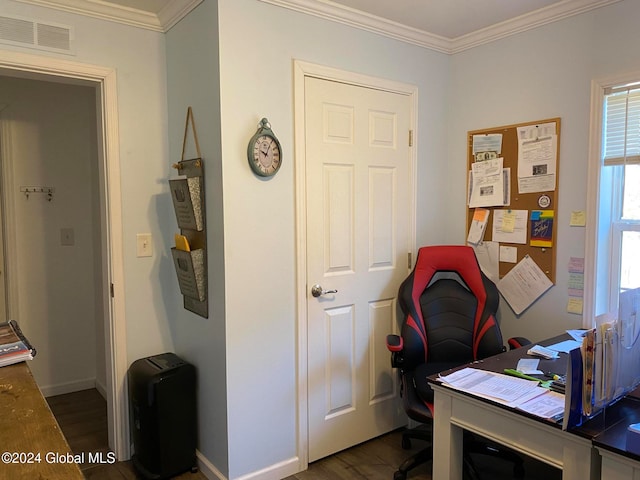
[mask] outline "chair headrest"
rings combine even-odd
[[[438,272],[455,272],[466,285],[478,300],[484,302],[486,298],[486,292],[478,262],[474,251],[471,247],[462,245],[447,245],[445,246],[426,246],[419,249],[414,272],[413,288],[418,298],[429,284],[434,275]]]
[[[409,308],[411,316],[417,316],[421,324],[425,324],[420,305],[420,297],[429,284],[434,275],[438,272],[455,272],[466,285],[477,300],[477,306],[474,321],[474,356],[476,356],[479,339],[478,331],[487,300],[487,294],[478,262],[474,251],[471,247],[463,245],[448,245],[444,246],[426,246],[419,249],[417,258],[412,275],[411,305]]]

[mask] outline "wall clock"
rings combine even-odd
[[[275,175],[281,166],[282,156],[280,144],[277,138],[273,132],[267,118],[263,118],[260,122],[257,131],[249,141],[247,153],[249,164],[254,173],[262,177],[269,177]]]

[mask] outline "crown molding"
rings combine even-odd
[[[621,1],[622,0],[565,0],[541,9],[456,38],[447,38],[389,20],[327,0],[259,0],[259,1],[318,17],[381,35],[442,53],[453,54],[566,18]],[[16,0],[25,3],[42,6],[116,22],[160,32],[166,32],[204,0],[172,0],[157,14],[115,4],[102,0]]]
[[[576,15],[622,1],[620,0],[566,0],[549,6],[491,26],[456,38],[451,40],[450,49],[451,55],[480,45],[489,43],[506,37],[520,33]]]
[[[512,35],[522,32],[575,15],[621,1],[622,0],[565,0],[550,6],[456,38],[449,38],[436,35],[398,23],[327,0],[258,0],[264,2],[333,21],[443,53],[453,54]]]
[[[408,43],[431,49],[443,53],[450,53],[450,40],[446,38],[417,29],[330,1],[326,0],[259,0],[259,1],[318,17],[392,38]]]
[[[173,0],[168,3],[159,11],[157,16],[163,28],[163,32],[167,32],[169,30],[203,1],[204,0],[183,0],[179,1]]]
[[[46,7],[91,17],[115,22],[159,32],[166,32],[182,18],[204,0],[186,0],[169,2],[158,14],[115,4],[101,0],[16,0],[24,3]]]

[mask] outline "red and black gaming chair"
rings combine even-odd
[[[406,460],[395,473],[394,480],[404,480],[409,470],[432,459],[432,436],[431,427],[433,415],[433,392],[425,379],[430,375],[505,351],[499,326],[496,320],[499,296],[496,286],[481,272],[473,248],[466,246],[430,246],[420,248],[414,269],[400,286],[398,296],[398,319],[401,323],[401,334],[387,336],[387,347],[392,353],[392,366],[398,368],[401,382],[401,394],[408,417],[425,425],[403,432],[403,448],[410,448],[410,438],[418,438],[429,441],[428,447]],[[521,477],[524,472],[521,458],[512,451],[484,441],[465,431],[464,442],[464,469],[471,478],[479,477],[468,453],[480,453],[501,457],[514,462],[514,476]],[[508,341],[511,348],[531,343],[521,337]]]

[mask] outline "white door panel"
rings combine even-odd
[[[391,368],[385,338],[387,334],[396,331],[396,296],[399,285],[408,273],[407,256],[410,243],[410,153],[408,144],[411,108],[409,96],[308,77],[305,83],[305,150],[307,181],[307,286],[318,284],[326,290],[338,290],[315,298],[308,294],[309,457],[312,461],[387,432],[406,422],[399,400],[395,373]]]

